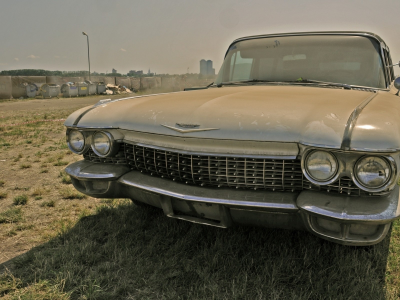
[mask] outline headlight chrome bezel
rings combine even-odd
[[[353,188],[354,186],[365,192],[370,193],[370,195],[381,195],[392,191],[397,182],[398,174],[398,170],[397,163],[400,157],[398,158],[398,153],[376,153],[365,151],[343,151],[339,149],[328,148],[312,145],[301,145],[300,146],[301,164],[303,176],[310,182],[315,185],[320,186],[328,185],[338,181],[341,177],[348,177],[352,179]],[[355,174],[355,170],[358,162],[362,159],[371,156],[378,157],[388,162],[390,167],[390,174],[389,179],[385,184],[378,188],[370,188],[363,185],[359,182]],[[324,151],[330,153],[337,159],[338,165],[338,169],[336,174],[331,180],[324,182],[316,181],[308,174],[305,167],[306,157],[314,151]]]
[[[354,163],[351,174],[353,182],[354,182],[356,186],[363,190],[368,192],[375,193],[381,192],[386,190],[393,185],[395,178],[397,178],[397,169],[395,160],[391,157],[390,156],[376,155],[364,155],[360,157],[359,157],[357,161]],[[368,157],[377,157],[381,159],[382,159],[388,163],[390,174],[387,181],[385,183],[378,187],[374,188],[369,187],[361,183],[359,179],[358,178],[356,170],[358,163],[362,160]]]
[[[340,162],[333,152],[322,149],[310,149],[303,157],[301,161],[301,166],[303,174],[309,181],[316,185],[327,185],[332,183],[336,181],[339,177],[343,170],[343,168]],[[317,180],[309,174],[309,171],[307,165],[307,161],[310,155],[315,152],[325,152],[332,156],[335,161],[337,166],[334,175],[333,175],[324,181]]]
[[[66,140],[68,147],[73,153],[78,154],[80,155],[84,153],[89,149],[90,145],[89,138],[85,132],[81,130],[75,129],[68,129],[66,132]],[[81,151],[78,151],[71,146],[70,140],[70,136],[71,132],[75,132],[74,131],[78,132],[83,135],[84,141],[84,145]]]
[[[106,157],[115,155],[118,152],[119,148],[119,144],[115,142],[115,141],[113,137],[109,132],[105,131],[97,131],[93,132],[91,140],[91,148],[96,155],[100,157]],[[95,147],[95,141],[94,136],[98,133],[104,134],[108,139],[110,144],[110,146],[108,152],[105,154],[100,153]]]

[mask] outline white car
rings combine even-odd
[[[124,98],[100,102],[72,113],[65,122],[68,146],[73,151],[84,159],[65,168],[77,190],[97,198],[129,198],[161,208],[168,217],[225,228],[234,224],[238,224],[306,230],[324,239],[347,245],[371,245],[382,241],[394,220],[400,216],[399,195],[400,100],[393,86],[395,81],[389,50],[384,41],[375,34],[364,32],[306,32],[253,36],[237,39],[230,45],[215,83],[207,87],[190,89],[180,92]]]

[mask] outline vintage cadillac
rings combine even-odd
[[[395,79],[388,47],[377,34],[363,32],[304,32],[253,36],[237,39],[229,47],[216,81],[207,87],[187,89],[180,92],[131,97],[115,100],[102,100],[93,106],[83,108],[71,114],[65,122],[67,143],[71,151],[85,158],[68,166],[65,171],[71,176],[74,187],[81,192],[97,198],[129,198],[140,204],[144,203],[161,208],[168,217],[224,228],[237,224],[305,230],[327,240],[346,245],[364,246],[379,243],[387,234],[393,221],[400,217],[399,193],[400,135],[400,100],[397,89],[400,85]]]

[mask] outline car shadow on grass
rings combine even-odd
[[[49,242],[35,248],[13,260],[12,276],[20,281],[20,287],[44,282],[71,295],[72,300],[82,297],[89,299],[316,299],[385,299],[385,275],[389,245],[389,237],[376,246],[356,248],[337,245],[318,238],[306,232],[248,227],[234,227],[226,230],[194,224],[165,217],[160,209],[149,207],[139,207],[132,204],[113,207],[107,206],[100,208],[96,214],[83,218],[72,228],[67,228]],[[3,294],[12,293],[12,289],[3,289]]]

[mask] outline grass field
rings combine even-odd
[[[247,227],[236,227],[226,230],[207,227],[164,217],[161,210],[150,207],[139,207],[125,199],[97,199],[84,196],[73,189],[69,177],[62,171],[67,164],[82,159],[69,151],[65,143],[65,132],[62,121],[75,109],[53,109],[29,111],[19,110],[0,112],[0,298],[5,299],[400,299],[400,222],[395,222],[390,237],[376,246],[359,248],[342,246],[327,242],[305,232]]]

